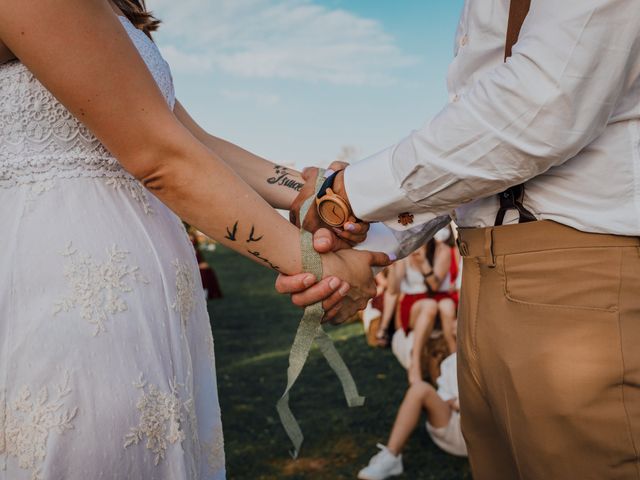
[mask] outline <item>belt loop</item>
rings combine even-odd
[[[459,230],[458,233],[456,240],[457,245],[461,256],[465,257],[469,256],[469,251],[467,243],[461,239],[462,234]]]
[[[485,229],[485,256],[488,262],[488,266],[491,268],[496,268],[496,263],[494,253],[494,240],[493,229],[494,228],[490,227]]]

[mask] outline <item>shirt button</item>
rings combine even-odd
[[[462,36],[459,43],[462,48],[468,44],[468,34],[467,36],[466,34]]]

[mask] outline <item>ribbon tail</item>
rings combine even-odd
[[[289,366],[287,372],[287,386],[282,396],[276,404],[277,411],[284,429],[293,445],[294,449],[292,453],[293,459],[297,458],[301,446],[304,438],[298,422],[291,411],[289,404],[289,393],[303,369],[307,359],[315,337],[319,328],[319,322],[318,318],[322,318],[322,308],[320,304],[315,304],[307,308],[300,323],[289,354]]]
[[[293,459],[297,459],[304,437],[301,429],[289,406],[289,395],[287,391],[277,402],[276,407],[278,413],[283,427],[286,433],[293,445],[293,449],[290,453]]]
[[[358,407],[364,405],[366,397],[360,396],[356,385],[352,375],[344,361],[337,350],[332,340],[326,332],[320,327],[316,336],[315,341],[326,360],[337,376],[341,384],[347,403],[349,407]]]

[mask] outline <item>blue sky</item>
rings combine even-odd
[[[302,167],[308,165],[325,165],[339,156],[345,147],[350,147],[350,161],[363,158],[392,144],[430,119],[447,102],[446,71],[453,54],[454,35],[463,0],[180,0],[147,0],[148,5],[164,23],[155,39],[172,67],[177,96],[200,124],[213,134],[227,139],[276,162]]]

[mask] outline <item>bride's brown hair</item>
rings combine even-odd
[[[135,27],[141,30],[150,38],[152,37],[151,33],[157,30],[161,22],[153,16],[151,12],[148,11],[145,4],[145,0],[112,0],[115,5],[116,5]]]

